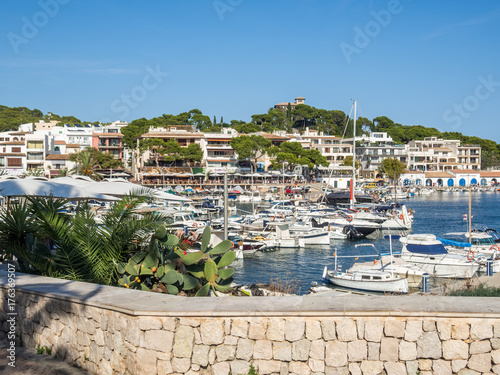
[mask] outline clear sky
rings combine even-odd
[[[431,126],[443,131],[456,131],[500,142],[499,120],[500,110],[500,2],[493,0],[472,1],[462,0],[427,1],[423,0],[358,1],[310,0],[153,0],[147,1],[71,0],[7,1],[3,3],[0,19],[0,105],[23,106],[92,121],[131,120],[142,117],[151,118],[167,113],[175,114],[197,108],[210,117],[250,121],[251,114],[264,113],[276,103],[292,101],[298,96],[306,97],[305,103],[318,108],[342,110],[348,114],[355,98],[359,104],[359,115],[370,119],[384,115],[401,124]]]

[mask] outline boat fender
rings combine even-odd
[[[352,222],[353,218],[352,215],[347,215],[347,220],[348,222]]]
[[[404,215],[402,214],[399,215],[400,220],[404,220]]]
[[[264,237],[262,236],[257,236],[252,239],[258,241],[260,240],[264,240]]]
[[[234,248],[234,243],[235,242],[231,241],[231,249]]]
[[[193,225],[194,228],[197,228],[198,227],[198,223],[196,222],[194,222]]]
[[[472,251],[469,251],[467,254],[467,260],[472,261],[474,259],[475,255],[476,254]]]

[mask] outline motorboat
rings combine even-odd
[[[475,259],[467,258],[467,254],[449,253],[442,242],[437,239],[435,235],[431,234],[411,234],[399,239],[402,244],[401,258],[406,261],[415,265],[421,270],[435,277],[446,278],[470,278],[479,270],[480,265]]]
[[[398,293],[408,293],[408,278],[383,269],[368,267],[352,267],[346,271],[342,271],[341,267],[338,263],[338,257],[335,251],[335,262],[334,269],[330,270],[325,266],[323,273],[322,279],[335,285],[347,288],[375,292]],[[342,258],[350,258],[355,257],[355,261],[362,257],[366,257],[381,256],[373,244],[356,244],[356,249],[363,247],[370,247],[374,249],[375,254],[355,255],[350,255],[342,256]]]
[[[349,271],[343,272],[336,270],[330,270],[325,266],[323,273],[323,280],[342,287],[352,289],[375,292],[394,293],[408,293],[408,280],[392,273],[387,271],[365,269],[361,270]]]

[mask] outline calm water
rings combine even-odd
[[[260,253],[242,260],[236,260],[233,264],[235,271],[235,281],[242,284],[265,283],[271,279],[296,280],[300,287],[301,293],[306,293],[313,281],[320,282],[323,269],[325,265],[333,268],[334,260],[333,252],[337,251],[337,255],[352,255],[359,254],[361,249],[365,251],[370,247],[355,248],[356,243],[373,243],[380,253],[389,252],[389,240],[382,235],[374,239],[364,239],[360,241],[333,241],[331,246],[312,246],[301,249],[287,249],[264,253]],[[455,192],[453,193],[438,193],[428,196],[412,198],[400,201],[416,212],[411,233],[431,233],[439,237],[449,232],[466,231],[467,225],[462,216],[468,213],[469,192]],[[472,207],[473,225],[486,225],[490,228],[500,230],[500,193],[488,193],[472,193]],[[397,240],[392,240],[394,252],[401,250],[401,243]],[[344,268],[350,265],[355,259],[343,259]],[[241,207],[247,209],[252,205],[242,205]],[[367,261],[374,258],[363,258],[359,260]]]

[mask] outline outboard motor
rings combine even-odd
[[[349,239],[357,239],[363,237],[363,234],[362,234],[356,230],[354,226],[350,225],[347,225],[343,227],[343,233],[346,234],[348,240]]]

